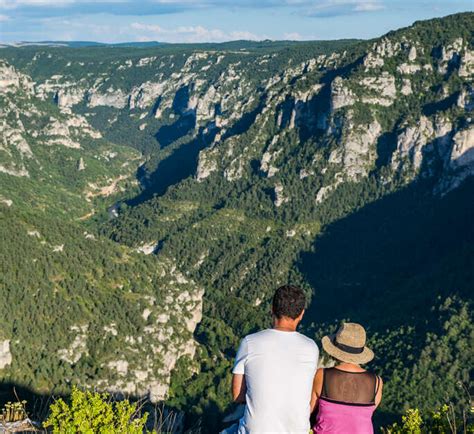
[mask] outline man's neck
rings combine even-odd
[[[296,331],[297,325],[298,325],[298,321],[288,318],[282,317],[284,318],[274,318],[273,325],[273,329],[281,331],[292,332]]]

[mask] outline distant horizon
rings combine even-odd
[[[472,0],[455,0],[448,2],[441,0],[262,0],[255,2],[249,0],[100,0],[93,2],[89,0],[0,0],[0,44],[10,44],[52,42],[85,42],[105,44],[141,43],[154,42],[171,44],[218,43],[237,41],[331,41],[343,39],[372,39],[393,30],[408,26],[417,21],[443,17],[457,13],[472,12]]]
[[[370,40],[363,38],[339,38],[335,39],[311,39],[303,40],[281,39],[263,39],[259,40],[245,39],[237,39],[213,42],[215,41],[189,42],[169,42],[156,40],[144,41],[135,41],[111,42],[105,42],[94,40],[46,40],[30,41],[26,40],[22,41],[16,41],[8,42],[0,41],[0,44],[12,46],[16,44],[45,45],[51,44],[69,44],[73,43],[82,44],[113,45],[121,45],[134,44],[138,45],[143,44],[143,45],[150,44],[173,45],[188,45],[211,44],[215,45],[232,43],[237,42],[260,43],[276,43],[281,42],[300,43],[323,42],[327,42],[347,40],[362,41]]]

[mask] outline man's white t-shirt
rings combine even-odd
[[[247,388],[246,397],[246,407],[244,415],[240,421],[238,433],[302,433],[307,434],[310,428],[310,403],[313,379],[317,368],[319,353],[318,347],[314,341],[297,332],[288,332],[272,329],[268,329],[247,336],[243,339],[236,356],[233,374],[244,374]]]

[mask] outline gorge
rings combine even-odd
[[[271,295],[278,285],[289,282],[303,286],[311,300],[302,330],[316,339],[345,319],[363,322],[373,337],[377,368],[386,380],[386,396],[379,417],[389,420],[413,405],[427,411],[448,400],[464,406],[467,400],[458,384],[469,386],[474,332],[471,312],[474,277],[474,178],[474,89],[474,13],[465,13],[419,22],[370,41],[352,40],[303,42],[239,41],[220,44],[171,44],[141,47],[84,47],[40,46],[0,48],[0,234],[1,288],[0,371],[4,382],[19,384],[41,394],[68,393],[73,383],[133,396],[147,396],[186,413],[189,427],[198,420],[213,433],[230,407],[230,365],[240,338],[251,331],[267,325]]]

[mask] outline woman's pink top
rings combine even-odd
[[[375,405],[351,405],[333,402],[321,398],[319,401],[319,408],[317,418],[312,431],[316,434],[329,433],[348,434],[373,434],[372,415],[375,409]]]
[[[335,368],[323,369],[323,387],[319,401],[317,417],[313,429],[314,434],[330,433],[345,434],[373,434],[372,416],[376,408],[375,399],[379,384],[379,378],[374,374],[367,371],[361,372],[348,372]]]

